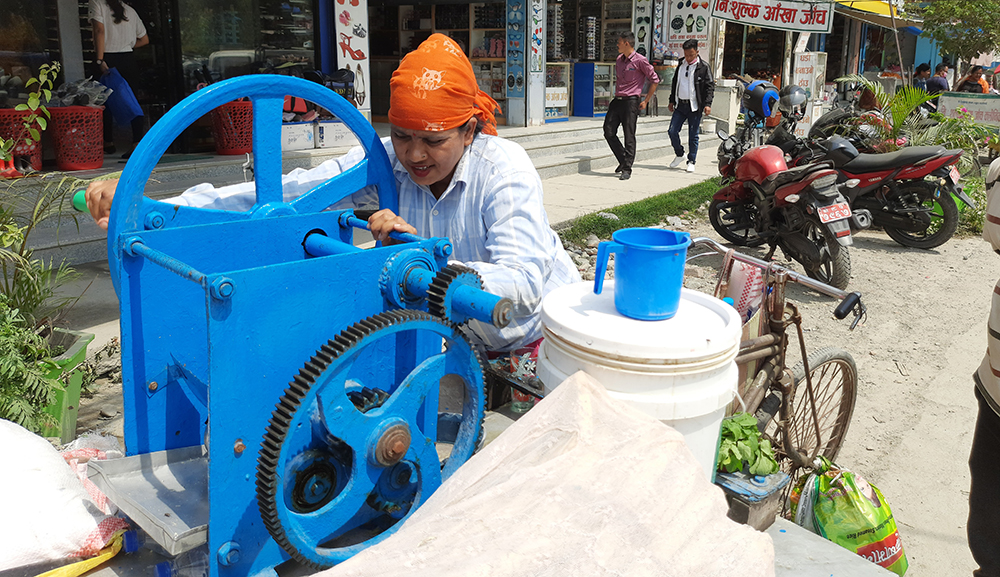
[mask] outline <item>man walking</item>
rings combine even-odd
[[[630,178],[636,150],[636,124],[640,109],[645,109],[656,90],[659,79],[646,57],[634,50],[635,37],[632,31],[622,31],[617,42],[619,53],[615,63],[616,83],[615,97],[609,105],[603,126],[605,138],[619,163],[615,172],[620,174],[620,180],[626,180]],[[645,79],[650,80],[651,86],[644,100],[639,101]],[[617,134],[619,125],[624,129],[624,147]]]
[[[950,90],[949,84],[947,78],[949,67],[947,63],[940,63],[935,68],[935,75],[926,81],[926,89],[929,94],[936,94]],[[932,102],[935,111],[937,107],[938,99],[936,97]]]
[[[668,109],[673,113],[668,133],[677,158],[670,162],[672,169],[680,166],[685,160],[684,149],[680,142],[679,134],[683,125],[687,122],[688,130],[687,172],[694,172],[699,140],[700,125],[703,114],[710,114],[714,96],[715,82],[711,75],[708,64],[699,57],[698,42],[692,38],[683,43],[684,56],[679,61],[673,80]]]

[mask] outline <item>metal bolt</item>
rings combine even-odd
[[[435,244],[434,249],[434,254],[439,257],[446,257],[450,256],[453,252],[453,247],[450,241],[446,240],[440,240]]]
[[[151,381],[148,386],[149,391],[156,391],[158,387],[158,383],[154,381]]]
[[[217,555],[219,563],[224,566],[231,566],[239,562],[240,558],[240,547],[238,543],[233,541],[230,541],[223,544],[218,550]]]
[[[162,214],[158,212],[154,211],[146,215],[144,221],[144,226],[147,230],[150,229],[158,229],[163,227],[165,220]]]
[[[225,277],[216,277],[211,284],[210,291],[213,297],[220,300],[224,300],[230,298],[233,294],[235,290],[235,285],[232,280]]]
[[[383,466],[389,466],[393,465],[402,459],[405,455],[410,445],[411,439],[410,433],[408,427],[404,424],[398,424],[390,427],[384,432],[378,441],[375,450],[375,458],[378,463]]]
[[[234,445],[234,452],[238,455],[242,454],[246,447],[242,440],[243,439],[238,439]]]

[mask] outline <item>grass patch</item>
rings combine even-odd
[[[720,188],[720,177],[715,177],[700,183],[632,203],[621,205],[601,211],[617,215],[620,220],[616,221],[605,218],[593,213],[579,217],[571,226],[560,233],[564,240],[579,245],[588,235],[593,234],[602,239],[610,238],[614,231],[625,228],[654,226],[662,222],[667,216],[678,215],[695,209],[710,199]]]

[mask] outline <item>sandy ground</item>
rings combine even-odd
[[[880,488],[892,507],[910,564],[909,576],[970,575],[975,566],[967,546],[966,528],[969,481],[967,461],[978,409],[971,377],[983,357],[986,344],[986,323],[1000,259],[980,237],[954,238],[940,248],[929,251],[903,248],[879,231],[867,231],[855,236],[855,244],[850,249],[853,276],[848,290],[861,292],[868,309],[867,321],[851,332],[847,321],[833,319],[834,300],[794,286],[788,296],[800,306],[808,351],[832,345],[850,352],[857,363],[859,380],[856,409],[837,463],[864,476]],[[718,237],[704,218],[686,224],[693,236]],[[798,359],[796,344],[788,359]],[[748,253],[762,256],[763,252],[749,249]],[[712,284],[708,279],[689,284]]]
[[[847,321],[836,321],[831,314],[836,304],[832,299],[791,286],[788,297],[801,305],[809,351],[832,345],[849,351],[858,365],[859,385],[856,408],[838,463],[862,474],[882,490],[893,510],[910,564],[909,576],[969,575],[975,567],[966,541],[969,478],[967,460],[977,413],[971,377],[985,351],[985,324],[1000,260],[979,237],[955,238],[936,250],[904,249],[878,230],[858,234],[850,250],[853,276],[849,289],[861,292],[868,309],[868,321],[851,333]],[[121,436],[120,385],[102,383],[96,396],[81,402],[80,431],[99,429]],[[717,237],[705,218],[691,215],[680,228],[698,236]],[[690,284],[708,288],[712,280],[689,278]],[[711,263],[706,260],[702,272],[708,273]],[[762,251],[746,251],[761,257]]]

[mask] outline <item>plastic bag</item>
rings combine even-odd
[[[59,106],[100,106],[105,103],[113,91],[109,88],[90,78],[64,83],[56,91],[52,102]]]
[[[908,563],[891,509],[880,491],[859,475],[848,470],[839,468],[824,457],[820,457],[822,464],[819,471],[802,477],[792,491],[790,498],[790,510],[796,523],[894,573],[901,576],[906,573]]]
[[[100,83],[113,90],[106,102],[107,108],[112,112],[115,122],[121,125],[127,125],[135,118],[143,116],[142,110],[131,88],[115,67],[100,78]]]

